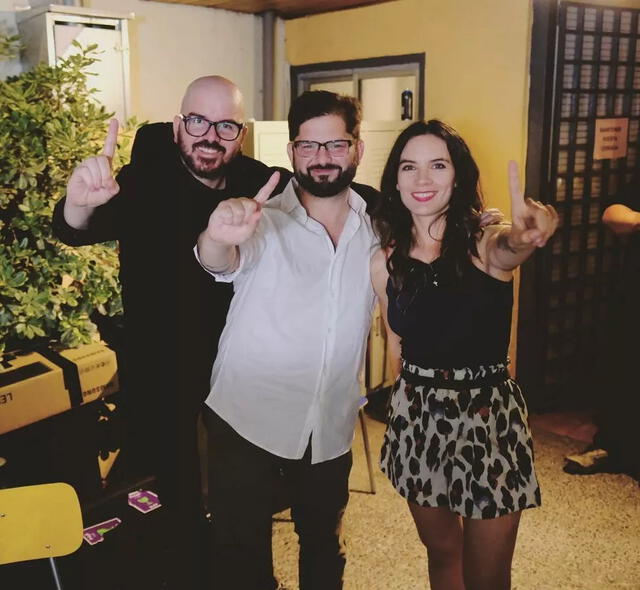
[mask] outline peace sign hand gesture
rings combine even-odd
[[[117,141],[118,123],[117,119],[111,119],[102,153],[97,156],[88,158],[75,168],[67,184],[67,203],[74,207],[94,208],[104,204],[119,192],[120,188],[114,177],[112,169],[112,161],[115,151]]]
[[[221,202],[211,214],[206,232],[209,239],[217,244],[227,246],[237,246],[248,240],[254,233],[262,213],[262,207],[278,184],[279,178],[279,172],[274,172],[268,181],[253,198],[233,198]]]
[[[545,205],[529,198],[525,198],[521,188],[517,164],[513,161],[509,161],[509,184],[511,200],[512,227],[508,237],[508,248],[514,251],[544,246],[555,231],[558,225],[558,214],[551,205]]]

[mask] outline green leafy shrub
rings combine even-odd
[[[0,82],[0,359],[4,351],[40,340],[56,340],[69,348],[92,341],[97,331],[90,317],[93,312],[111,316],[122,312],[118,274],[117,248],[114,243],[74,248],[63,245],[52,236],[51,221],[54,204],[64,196],[68,179],[74,167],[82,160],[99,152],[105,139],[109,113],[97,103],[87,85],[87,67],[96,61],[96,45],[85,48],[78,46],[79,52],[55,66],[41,65]],[[124,153],[128,152],[136,124],[131,119],[121,134],[114,167],[121,165]],[[0,43],[0,57],[9,55],[17,40],[5,36]]]
[[[11,35],[7,32],[5,26],[0,29],[0,60],[13,58],[19,56],[20,46],[20,37],[17,35]]]

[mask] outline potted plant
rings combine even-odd
[[[56,341],[66,347],[77,347],[96,338],[96,327],[90,316],[96,313],[106,316],[120,314],[122,309],[118,279],[118,260],[115,243],[110,243],[74,248],[63,245],[51,235],[51,218],[54,204],[65,195],[67,180],[75,166],[84,159],[98,152],[104,140],[109,114],[92,96],[93,92],[88,86],[86,69],[97,60],[96,45],[85,48],[78,47],[78,53],[63,60],[56,66],[41,65],[0,82],[0,355],[15,348],[26,348],[38,343]],[[121,134],[118,153],[113,161],[115,170],[122,164],[123,154],[128,152],[136,120],[130,120]],[[0,35],[0,59],[15,55],[17,38]]]

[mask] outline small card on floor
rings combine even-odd
[[[122,521],[118,518],[113,518],[83,529],[83,538],[88,544],[93,545],[104,541],[104,534],[117,527]]]
[[[143,513],[147,513],[160,507],[161,505],[157,494],[147,490],[139,490],[128,493],[128,504],[137,510]]]

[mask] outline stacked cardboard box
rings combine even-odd
[[[85,404],[117,391],[119,387],[116,354],[103,344],[95,343],[75,349],[64,350],[57,352],[46,350],[8,354],[0,367],[0,434],[14,430],[67,410],[73,407]]]

